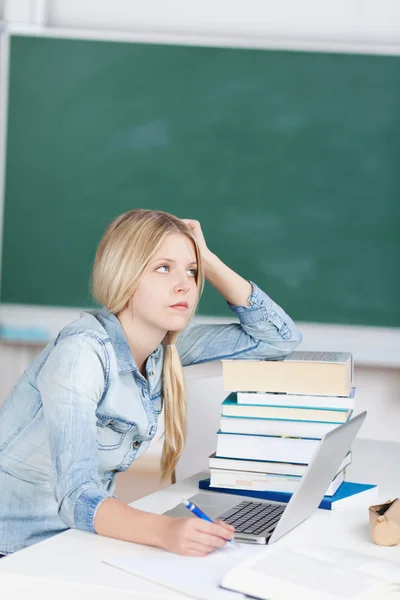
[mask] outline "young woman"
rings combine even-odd
[[[156,432],[158,416],[164,407],[165,435],[161,464],[163,478],[170,477],[182,451],[185,440],[185,401],[182,366],[226,358],[280,358],[293,350],[301,340],[301,335],[288,315],[253,283],[244,279],[225,265],[207,248],[199,222],[175,217],[165,212],[135,209],[120,216],[107,228],[97,250],[93,273],[93,294],[104,308],[89,313],[65,327],[29,366],[0,410],[0,554],[9,554],[69,528],[76,528],[119,539],[156,546],[171,552],[193,556],[203,556],[233,537],[233,528],[221,522],[210,523],[192,517],[175,519],[134,509],[119,501],[113,494],[116,474],[127,469],[145,451]],[[226,325],[190,325],[203,287],[204,277],[221,293],[240,322]]]

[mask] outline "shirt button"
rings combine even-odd
[[[136,441],[135,441],[133,445],[133,448],[138,448],[140,446],[140,442]]]
[[[153,371],[149,371],[149,376],[152,376],[150,377],[154,376],[154,372]]]

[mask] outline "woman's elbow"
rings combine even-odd
[[[299,329],[295,328],[292,330],[292,334],[291,339],[293,345],[293,349],[297,347],[302,341],[303,339],[303,335],[301,331]]]
[[[279,357],[285,357],[297,348],[301,342],[303,338],[302,333],[296,328],[290,330],[290,335],[282,339],[274,344],[276,348],[279,352]]]

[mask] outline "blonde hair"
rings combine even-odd
[[[175,233],[183,234],[193,242],[197,261],[196,281],[199,300],[204,286],[203,267],[199,248],[195,236],[184,222],[169,213],[144,209],[133,209],[117,217],[107,228],[98,246],[94,263],[92,279],[92,292],[94,297],[112,313],[117,314],[124,308],[139,285],[149,263],[168,234]],[[172,474],[183,450],[186,436],[186,400],[182,367],[177,349],[174,344],[180,332],[168,331],[164,339],[163,390],[164,414],[165,425],[164,440],[161,462],[161,479],[168,479]],[[197,302],[191,316],[192,317],[197,307]]]

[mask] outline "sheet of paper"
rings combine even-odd
[[[137,600],[173,600],[177,597],[168,590],[163,593],[141,591],[130,590],[124,590],[107,586],[74,583],[65,581],[48,579],[40,577],[37,578],[16,573],[2,573],[0,575],[0,580],[1,600],[15,600],[15,598],[24,597],[34,600],[87,600],[93,598],[97,600]]]
[[[111,556],[104,559],[106,563],[145,579],[153,581],[163,586],[186,594],[194,598],[204,600],[236,600],[245,597],[241,594],[224,590],[218,586],[226,572],[252,556],[266,546],[241,545],[239,549],[225,548],[217,550],[205,557],[188,557],[167,553],[140,558],[121,556]]]

